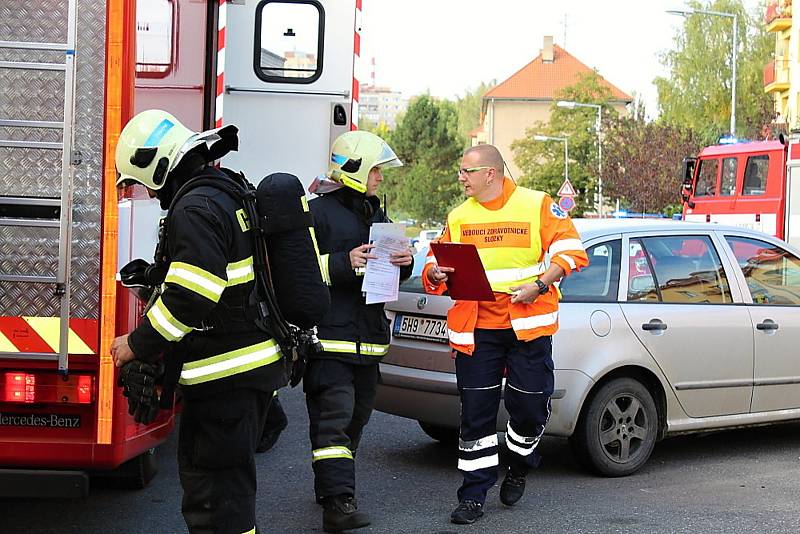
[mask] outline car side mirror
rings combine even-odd
[[[689,191],[691,191],[693,182],[695,166],[696,166],[697,159],[693,157],[688,157],[683,159],[682,166],[682,181],[683,187]]]
[[[693,157],[684,158],[682,164],[682,180],[681,197],[684,203],[687,203],[693,190],[693,186],[694,172],[697,159]]]

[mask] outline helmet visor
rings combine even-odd
[[[383,144],[381,152],[376,160],[375,165],[381,169],[404,166],[402,162],[388,144],[384,143]]]

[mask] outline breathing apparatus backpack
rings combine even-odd
[[[197,187],[208,186],[224,191],[242,203],[245,221],[253,238],[255,284],[251,299],[252,308],[257,312],[253,320],[258,328],[274,337],[280,346],[290,375],[290,382],[293,387],[301,380],[308,357],[323,350],[316,336],[316,326],[330,309],[330,294],[322,277],[318,251],[313,233],[313,220],[299,179],[292,174],[276,173],[266,176],[256,188],[241,174],[221,167],[227,179],[216,175],[200,175],[190,180],[179,189],[172,200],[170,208],[184,195]]]

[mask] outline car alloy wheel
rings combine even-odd
[[[647,461],[653,450],[658,432],[658,415],[653,396],[641,382],[631,378],[617,378],[605,384],[588,399],[570,442],[579,461],[585,466],[596,473],[607,476],[626,476],[636,471]]]
[[[620,463],[625,463],[638,454],[647,436],[647,430],[652,423],[648,420],[647,413],[642,404],[636,397],[628,393],[621,393],[608,401],[602,412],[599,428],[599,437],[601,446],[610,460]]]

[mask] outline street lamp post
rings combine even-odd
[[[738,15],[734,13],[730,13],[690,8],[676,10],[667,10],[667,13],[682,16],[688,16],[698,14],[730,18],[733,20],[732,53],[732,69],[731,90],[732,88],[731,101],[730,135],[735,138],[736,118],[736,83],[737,61],[738,20]]]
[[[534,135],[534,141],[558,141],[564,143],[565,176],[565,180],[568,181],[568,163],[569,159],[568,146],[568,137],[558,137],[543,135]]]
[[[602,139],[601,135],[602,113],[602,106],[598,104],[584,103],[569,101],[558,101],[556,106],[573,110],[577,107],[593,108],[597,110],[597,116],[595,128],[598,139],[598,214],[601,219],[604,215],[603,194],[602,169]]]

